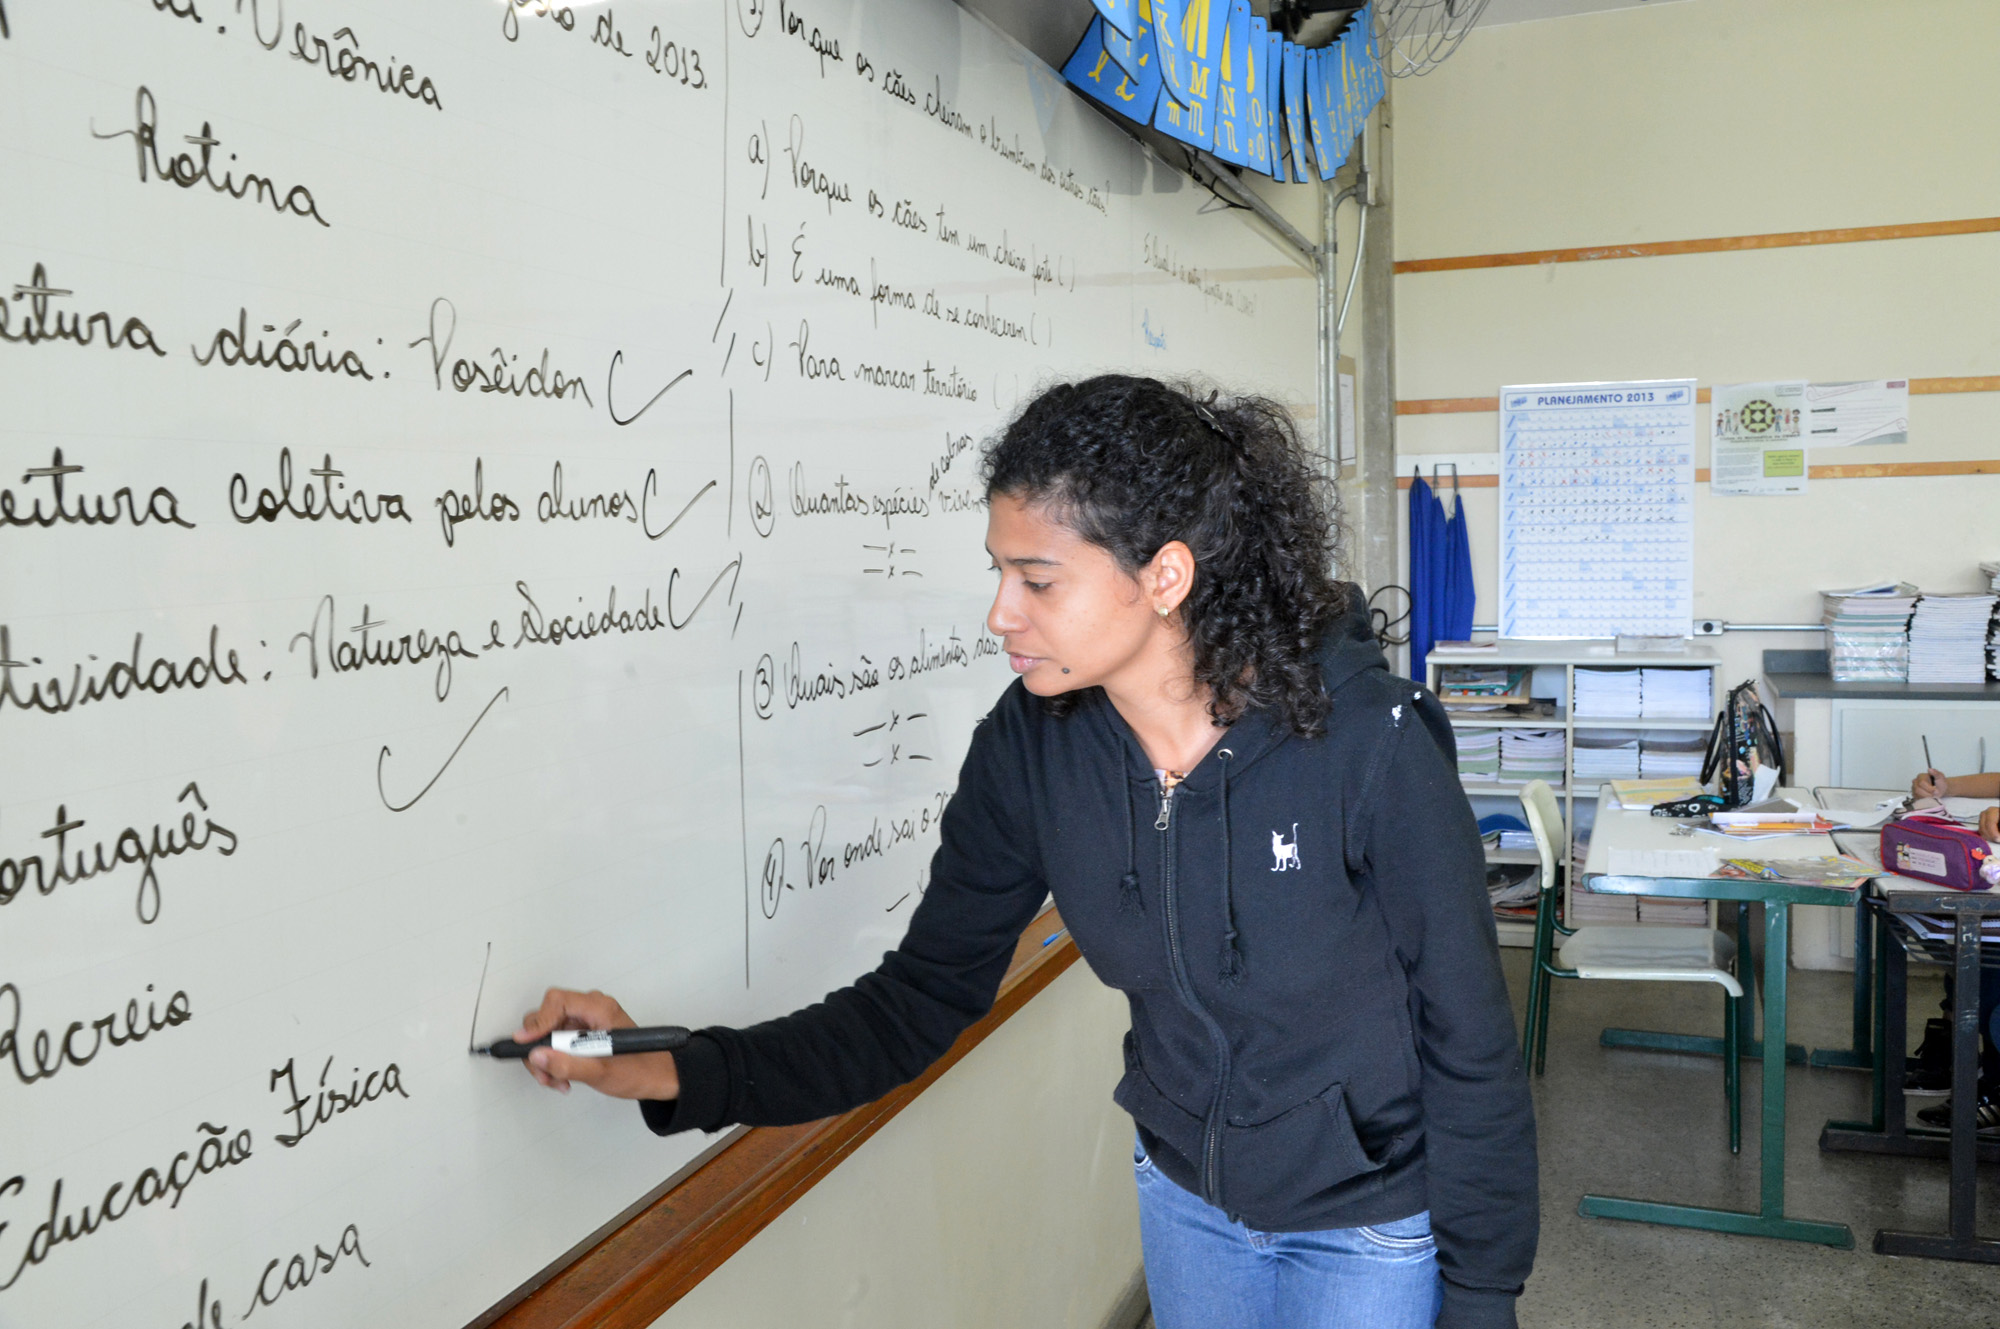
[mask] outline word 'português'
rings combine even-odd
[[[182,815],[178,826],[156,823],[147,835],[134,825],[120,830],[108,843],[101,838],[87,848],[72,849],[69,836],[87,824],[83,818],[70,818],[66,804],[57,807],[53,823],[40,836],[54,841],[51,863],[38,853],[0,859],[0,906],[6,906],[31,887],[36,895],[48,896],[65,883],[81,882],[132,864],[141,868],[134,906],[140,923],[149,924],[157,920],[162,904],[157,864],[162,860],[208,849],[214,843],[221,857],[233,856],[239,841],[234,831],[190,809]],[[175,799],[180,804],[191,798],[204,815],[209,808],[196,783],[190,782]]]

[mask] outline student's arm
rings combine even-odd
[[[1538,1233],[1538,1181],[1533,1111],[1500,962],[1479,833],[1455,772],[1431,727],[1449,725],[1428,693],[1391,736],[1380,775],[1363,795],[1368,826],[1365,858],[1401,963],[1412,985],[1412,1020],[1419,1058],[1430,1215],[1445,1292],[1437,1329],[1513,1329],[1515,1300],[1532,1268]]]
[[[1021,933],[1047,895],[1025,813],[1026,793],[997,713],[977,729],[955,794],[945,810],[929,886],[912,914],[907,935],[875,971],[803,1010],[747,1028],[703,1028],[664,1064],[638,1066],[645,1058],[581,1059],[538,1048],[528,1061],[537,1078],[556,1087],[574,1079],[616,1096],[641,1098],[647,1124],[660,1134],[736,1124],[783,1125],[820,1119],[868,1102],[919,1075],[947,1051],[960,1033],[990,1009]],[[614,1028],[630,1020],[608,997],[557,991],[517,1034],[524,1042],[566,1022]]]
[[[1938,770],[1930,768],[1913,779],[1911,787],[1913,795],[1920,797],[2000,798],[2000,772],[1991,772],[1969,775],[1947,776]]]

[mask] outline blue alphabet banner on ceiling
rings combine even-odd
[[[1291,42],[1283,42],[1282,89],[1286,138],[1290,148],[1291,180],[1296,183],[1306,182],[1309,177],[1305,169],[1307,124],[1305,73],[1305,50]]]
[[[1155,36],[1161,55],[1163,94],[1157,104],[1152,127],[1169,136],[1203,151],[1212,148],[1215,137],[1215,106],[1226,22],[1211,22],[1216,0],[1155,0],[1156,13]],[[1176,17],[1178,61],[1168,62],[1168,3],[1181,5]],[[1185,88],[1176,89],[1175,69],[1185,74]]]
[[[1123,34],[1109,20],[1101,25],[1102,40],[1114,63],[1135,78],[1143,78],[1147,68],[1157,68],[1156,45],[1152,35],[1152,12],[1149,0],[1137,0],[1133,31]]]
[[[1226,22],[1218,21],[1217,0],[1151,0],[1154,13],[1153,31],[1165,92],[1185,105],[1213,101],[1213,86]],[[1220,13],[1226,19],[1226,7]]]
[[[1255,77],[1257,71],[1250,41],[1251,16],[1247,0],[1231,0],[1217,81],[1217,102],[1213,116],[1215,127],[1213,152],[1223,161],[1240,166],[1253,166],[1253,139],[1258,119],[1251,114],[1256,104]]]
[[[1122,37],[1128,43],[1138,36],[1136,26],[1140,17],[1139,10],[1146,0],[1094,0],[1095,9],[1115,35]]]
[[[1272,76],[1267,63],[1267,30],[1262,19],[1251,13],[1247,19],[1243,52],[1245,113],[1248,124],[1245,166],[1269,177],[1271,171],[1269,105],[1267,88]]]
[[[1283,162],[1282,93],[1282,52],[1283,42],[1281,34],[1266,27],[1265,34],[1265,68],[1268,76],[1265,82],[1265,114],[1270,155],[1269,174],[1276,181],[1283,182],[1287,179]]]
[[[1230,164],[1291,182],[1331,178],[1351,153],[1354,139],[1386,91],[1370,4],[1355,12],[1336,43],[1308,50],[1288,41],[1250,10],[1249,0],[1094,0],[1098,13],[1062,70],[1066,80],[1099,103],[1190,146],[1212,152]]]
[[[1150,121],[1162,84],[1156,61],[1143,58],[1136,62],[1141,66],[1137,73],[1129,73],[1114,62],[1103,40],[1105,25],[1102,17],[1094,17],[1084,37],[1063,68],[1063,78],[1086,95],[1120,114],[1143,124]]]

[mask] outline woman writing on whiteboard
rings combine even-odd
[[[1150,379],[1108,376],[1048,389],[987,449],[988,549],[1000,582],[987,620],[1019,677],[976,729],[944,822],[929,884],[902,942],[875,971],[810,1008],[752,1027],[703,1029],[679,1052],[582,1061],[538,1048],[529,1065],[540,1082],[636,1099],[656,1132],[799,1123],[846,1111],[916,1077],[989,1009],[1021,933],[1051,891],[1083,956],[1101,980],[1127,993],[1133,1017],[1115,1100],[1132,1115],[1146,1278],[1160,1329],[1391,1329],[1514,1325],[1514,1301],[1531,1267],[1538,1227],[1534,1127],[1488,902],[1479,833],[1456,776],[1450,725],[1434,696],[1389,672],[1357,594],[1330,574],[1338,536],[1330,488],[1281,407],[1258,399],[1204,400]],[[516,1037],[633,1023],[609,996],[554,989]]]

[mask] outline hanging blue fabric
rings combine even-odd
[[[1443,593],[1439,613],[1431,619],[1436,641],[1466,641],[1470,639],[1475,612],[1476,599],[1464,502],[1454,466],[1453,509],[1446,521],[1442,549],[1446,572],[1442,580]]]
[[[1410,676],[1417,681],[1425,680],[1425,660],[1437,636],[1436,610],[1439,605],[1444,562],[1442,544],[1444,517],[1440,504],[1418,469],[1411,482],[1408,501],[1410,614],[1409,621]]]

